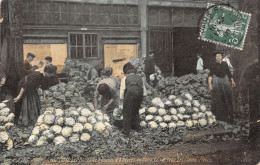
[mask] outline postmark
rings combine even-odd
[[[235,10],[231,7],[226,6],[222,5],[212,5],[212,6],[208,8],[207,13],[206,11],[203,18],[203,22],[200,28],[200,34],[199,39],[209,42],[222,45],[233,48],[241,50],[243,50],[243,48],[248,28],[251,17],[251,14],[246,13]]]

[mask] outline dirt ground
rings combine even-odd
[[[40,158],[36,158],[33,160],[34,164],[77,164],[100,165],[132,165],[130,164],[139,165],[173,165],[177,164],[180,165],[192,164],[219,165],[237,165],[242,164],[255,165],[260,162],[260,147],[253,147],[244,141],[237,141],[231,140],[233,141],[212,142],[208,143],[192,144],[181,144],[173,149],[165,151],[159,151],[153,154],[144,153],[130,156],[132,157],[127,159],[121,158],[102,160],[89,160],[75,161],[64,158],[60,159],[53,159],[49,161],[45,161]]]

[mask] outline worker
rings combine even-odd
[[[223,61],[227,63],[231,73],[233,76],[234,69],[231,63],[229,57],[230,59],[230,54],[228,54],[223,58],[222,62]]]
[[[119,101],[119,99],[116,90],[116,84],[114,80],[110,78],[106,78],[102,80],[101,80],[97,86],[96,90],[94,93],[94,104],[95,110],[97,110],[99,109],[108,115],[110,118],[111,123],[113,124],[114,120],[113,113],[114,108],[118,107]],[[98,100],[100,97],[100,103],[99,105]]]
[[[25,61],[24,62],[24,76],[28,75],[34,71],[34,69],[32,65],[33,64],[31,64],[35,57],[35,55],[31,53],[28,53]]]
[[[155,68],[154,53],[154,51],[149,51],[149,56],[147,57],[146,58],[144,62],[145,68],[144,67],[144,72],[146,76],[146,80],[148,84],[152,85],[154,88],[157,84],[157,80],[155,76],[156,71]]]
[[[46,57],[45,58],[45,62],[46,66],[50,66],[53,67],[57,72],[57,67],[52,64],[52,57],[48,56]]]
[[[260,93],[259,80],[259,66],[258,59],[257,59],[242,73],[240,81],[240,91],[239,95],[240,99],[243,99],[241,103],[245,105],[247,102],[246,98],[250,99],[249,100],[249,106],[250,112],[249,110],[250,127],[248,140],[254,147],[257,143],[257,139],[259,139],[260,141],[260,122],[259,124],[260,116],[259,102],[260,96],[259,98]]]
[[[147,95],[146,89],[142,79],[140,76],[136,75],[137,71],[132,64],[128,62],[128,63],[124,65],[123,70],[123,71],[126,75],[127,76],[123,78],[121,82],[120,91],[120,98],[122,103],[123,101],[123,134],[125,134],[128,138],[130,134],[130,129],[132,128],[136,130],[140,130],[140,124],[139,111],[143,98],[143,97]]]
[[[197,74],[201,72],[201,70],[202,72],[204,67],[203,66],[203,59],[201,58],[201,54],[199,53],[197,53],[197,64],[196,68]]]
[[[44,72],[44,62],[42,61],[41,60],[38,64],[37,68],[38,69],[34,70],[42,73]]]
[[[18,86],[19,92],[18,96],[14,99],[14,103],[21,102],[21,105],[22,103],[21,109],[16,109],[16,120],[18,120],[18,124],[24,125],[27,126],[33,126],[36,122],[40,114],[40,99],[38,93],[38,92],[39,87],[40,89],[45,90],[49,88],[48,84],[46,84],[44,79],[47,77],[52,77],[55,73],[55,71],[53,67],[47,66],[44,68],[44,73],[37,72],[33,72],[30,74],[26,76],[21,80],[20,81]],[[43,91],[43,96],[45,101],[46,99],[45,95],[44,91]]]

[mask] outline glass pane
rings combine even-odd
[[[76,48],[75,47],[71,47],[70,49],[70,53],[71,59],[75,59],[76,57]]]
[[[77,34],[77,44],[78,46],[82,46],[83,44],[83,35],[81,34]]]
[[[70,34],[70,45],[75,46],[76,44],[76,35],[74,34]]]
[[[91,47],[86,47],[85,49],[86,57],[91,57]]]
[[[91,46],[91,35],[90,34],[86,34],[85,37],[85,45],[87,46]]]
[[[92,57],[97,57],[97,47],[92,47]]]
[[[77,58],[79,59],[83,59],[83,47],[78,47],[77,50]]]
[[[97,46],[98,44],[97,40],[97,36],[98,35],[94,34],[92,36],[92,46]]]

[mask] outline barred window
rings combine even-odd
[[[96,34],[77,33],[70,33],[69,36],[69,47],[70,51],[69,56],[71,59],[78,59],[93,58],[98,57],[98,35]]]

